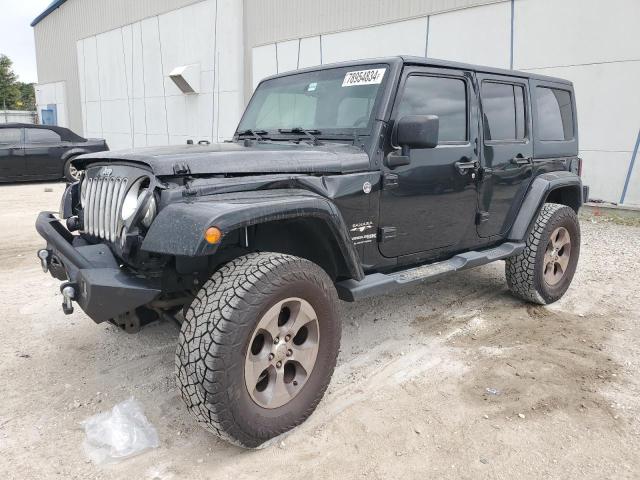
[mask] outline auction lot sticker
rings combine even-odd
[[[363,85],[380,84],[384,76],[386,69],[382,68],[380,69],[375,69],[356,71],[346,73],[341,87],[347,87],[352,86]]]

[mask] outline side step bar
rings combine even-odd
[[[336,286],[339,298],[346,301],[355,301],[368,297],[388,293],[401,287],[417,284],[429,280],[435,280],[441,277],[458,271],[483,265],[521,253],[525,247],[525,243],[506,242],[494,248],[481,251],[472,251],[459,254],[447,260],[404,270],[388,274],[376,273],[368,275],[361,281],[351,279],[338,282]]]

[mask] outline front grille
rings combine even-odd
[[[128,179],[124,178],[108,176],[98,176],[91,178],[85,178],[86,184],[83,222],[84,233],[102,239],[113,242],[120,236],[120,214],[125,195],[127,189]]]

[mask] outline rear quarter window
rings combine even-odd
[[[537,86],[536,91],[536,100],[538,120],[538,139],[544,141],[567,141],[574,139],[574,124],[571,94],[569,91],[554,88]]]
[[[57,143],[61,141],[60,135],[53,131],[48,129],[43,129],[27,128],[26,133],[26,143]]]

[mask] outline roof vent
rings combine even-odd
[[[182,92],[186,94],[195,94],[199,93],[200,87],[200,64],[192,64],[190,65],[180,66],[173,69],[169,75],[172,80],[179,89]]]

